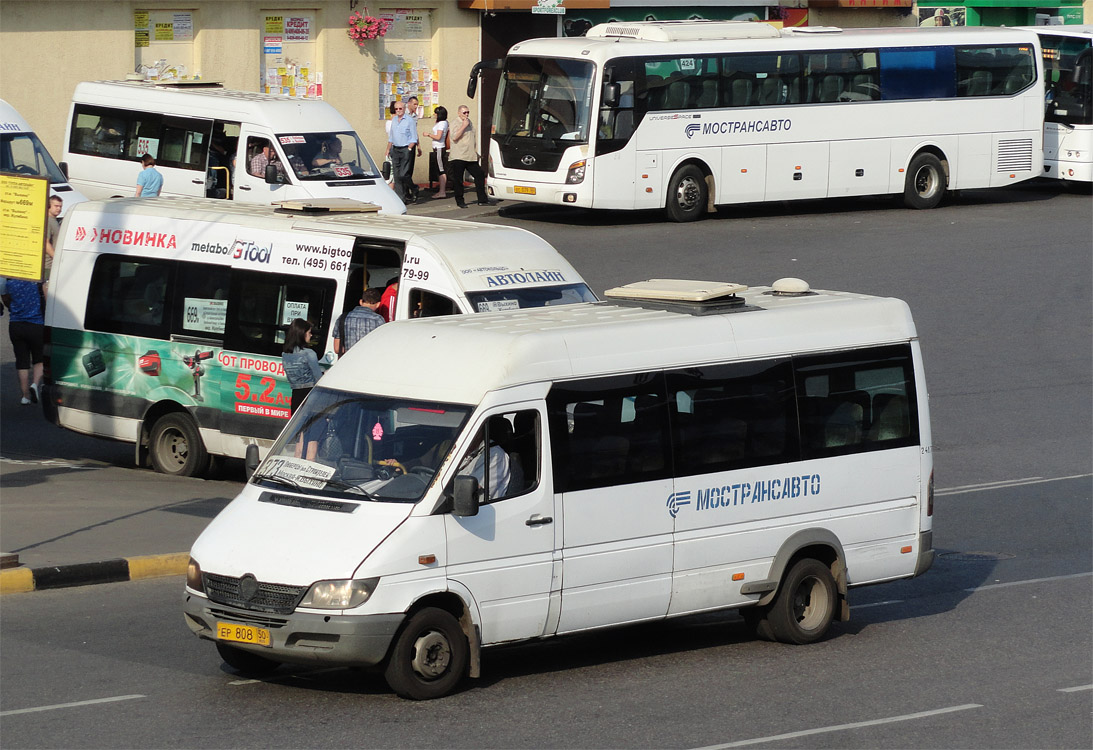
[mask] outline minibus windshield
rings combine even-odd
[[[312,391],[293,417],[251,480],[262,486],[286,487],[311,494],[387,502],[415,502],[423,496],[471,412],[473,407],[346,392],[318,387]]]
[[[21,175],[46,177],[54,184],[67,183],[67,179],[34,133],[24,132],[22,133],[5,133],[0,136],[0,171],[15,173]]]
[[[303,181],[337,181],[368,178],[381,178],[380,171],[355,132],[288,133],[279,135],[278,141],[286,159],[297,179]]]
[[[468,292],[467,296],[473,309],[478,312],[506,311],[510,310],[598,301],[594,293],[584,283],[543,287],[527,287],[507,288],[484,291]]]

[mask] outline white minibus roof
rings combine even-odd
[[[355,130],[330,103],[320,100],[295,99],[285,96],[225,89],[216,84],[200,87],[140,81],[97,81],[77,83],[72,99],[74,103],[151,111],[179,115],[238,120],[267,126],[279,133]]]
[[[9,132],[33,132],[28,122],[23,118],[15,108],[4,100],[0,99],[0,131]]]
[[[614,302],[587,303],[507,313],[495,313],[405,321],[381,326],[358,343],[323,378],[320,385],[341,390],[476,405],[491,391],[525,384],[587,377],[908,341],[917,337],[910,311],[902,300],[850,293],[816,290],[798,295],[776,295],[770,287],[755,287],[741,294],[745,302],[733,312],[699,315]]]

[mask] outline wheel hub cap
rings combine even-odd
[[[414,655],[411,663],[415,672],[425,679],[434,679],[443,675],[449,667],[452,654],[450,645],[445,637],[440,633],[434,631],[424,634],[418,638],[414,645]]]

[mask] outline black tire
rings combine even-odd
[[[427,700],[441,697],[452,691],[464,677],[469,661],[469,646],[457,620],[449,612],[436,608],[425,608],[412,615],[403,626],[392,647],[384,675],[390,688],[401,697],[414,700]]]
[[[217,642],[216,647],[219,654],[224,662],[241,674],[255,677],[268,674],[277,669],[280,663],[242,649]]]
[[[913,158],[907,172],[904,194],[904,203],[908,208],[919,209],[931,209],[940,204],[947,190],[947,179],[944,167],[941,162],[935,155],[928,153],[920,153]]]
[[[707,184],[703,173],[696,165],[688,164],[677,169],[670,180],[666,202],[666,210],[669,218],[677,222],[687,222],[699,219],[706,210],[708,197],[707,192]]]
[[[208,469],[209,457],[195,423],[188,415],[180,413],[172,413],[160,417],[152,426],[149,442],[149,452],[153,467],[161,473],[176,476],[195,476],[203,474]]]
[[[835,582],[829,567],[815,559],[805,558],[796,562],[782,581],[779,591],[764,618],[758,623],[758,634],[769,639],[792,644],[808,644],[819,640],[826,634],[834,617],[838,600]]]

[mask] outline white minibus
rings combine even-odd
[[[364,287],[391,288],[395,281],[393,320],[583,302],[597,299],[572,266],[547,242],[525,230],[467,222],[376,213],[373,205],[333,201],[335,211],[323,211],[320,200],[279,208],[241,205],[201,198],[127,198],[77,205],[62,224],[48,292],[45,322],[49,329],[44,390],[47,416],[58,425],[86,434],[134,443],[138,464],[148,460],[161,472],[189,476],[203,473],[211,456],[244,457],[249,444],[267,449],[289,418],[291,392],[280,360],[287,326],[298,317],[316,326],[311,344],[322,363],[334,361],[335,319],[358,304]],[[384,370],[386,356],[380,352],[372,367]]]
[[[483,647],[731,608],[763,637],[793,644],[815,642],[849,614],[848,589],[920,575],[932,564],[932,454],[927,392],[918,337],[908,307],[898,299],[813,290],[797,278],[768,287],[655,281],[608,291],[609,301],[568,307],[395,323],[376,330],[331,369],[294,417],[238,496],[211,522],[192,547],[184,600],[185,623],[235,669],[255,675],[284,663],[379,668],[398,695],[419,700],[448,694],[464,676],[479,676]]]
[[[69,184],[64,163],[59,167],[28,123],[15,108],[4,100],[0,100],[0,172],[7,172],[30,177],[47,177],[50,182],[50,194],[62,198],[62,217],[74,205],[88,199]]]
[[[267,205],[280,200],[339,197],[377,204],[386,213],[405,213],[405,206],[383,179],[381,172],[349,122],[328,102],[224,89],[218,84],[197,82],[100,81],[78,83],[73,95],[68,121],[65,155],[73,183],[94,199],[134,195],[143,154],[152,155],[163,178],[162,195],[206,197]]]
[[[605,23],[591,28],[585,37],[527,40],[512,47],[503,62],[489,149],[490,190],[498,197],[550,204],[611,209],[664,209],[673,221],[692,221],[724,204],[900,193],[910,208],[933,208],[949,190],[1006,186],[1040,175],[1042,166],[1042,69],[1036,35],[1029,31],[983,28],[911,28],[849,29],[808,27],[779,30],[766,23],[701,21]]]

